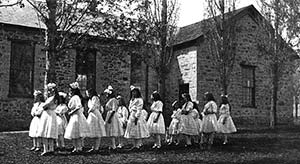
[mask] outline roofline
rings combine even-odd
[[[9,26],[18,27],[25,28],[29,28],[37,30],[46,30],[46,28],[40,28],[29,26],[22,25],[9,23],[1,22],[0,21],[0,25],[4,26],[2,25]]]

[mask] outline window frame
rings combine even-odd
[[[256,79],[255,75],[256,70],[256,66],[243,64],[240,64],[241,68],[242,76],[241,75],[242,80],[241,84],[242,90],[242,107],[251,108],[257,108],[256,105]],[[253,87],[249,87],[244,85],[243,69],[251,70],[252,71],[252,75]],[[246,90],[247,89],[251,89],[251,103],[249,104],[245,104],[245,96],[249,96],[248,95],[244,95],[244,90]]]
[[[9,75],[8,98],[33,98],[34,84],[34,80],[35,74],[34,76],[35,68],[35,54],[36,42],[29,40],[28,40],[10,39],[10,58]],[[13,92],[11,89],[11,84],[12,70],[11,72],[13,60],[12,49],[14,43],[25,44],[30,45],[32,48],[32,65],[30,87],[31,85],[31,93],[27,95],[24,94],[14,93]]]

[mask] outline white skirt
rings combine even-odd
[[[39,137],[37,136],[38,132],[38,128],[40,123],[40,118],[36,116],[34,116],[30,124],[29,131],[29,136],[32,137]]]
[[[218,130],[218,126],[217,119],[215,114],[207,114],[209,115],[204,115],[203,118],[202,123],[202,127],[201,129],[203,133],[208,133],[217,132]]]
[[[219,117],[218,124],[218,132],[223,133],[233,133],[237,131],[236,127],[235,126],[231,116],[222,115]],[[224,121],[225,117],[226,119],[224,123]]]
[[[177,135],[179,133],[178,128],[179,130],[178,124],[179,126],[179,120],[175,118],[173,118],[169,126],[169,134],[172,135]]]
[[[150,137],[149,131],[147,127],[147,123],[145,119],[145,116],[141,115],[142,116],[138,117],[137,123],[135,125],[135,116],[136,112],[131,112],[127,125],[124,137],[126,138],[130,138],[139,139],[146,138]]]
[[[155,124],[154,121],[157,117],[158,113],[156,112],[152,112],[148,119],[147,124],[149,131],[150,134],[165,134],[165,126],[164,119],[162,113],[160,115],[157,122]]]
[[[67,124],[67,120],[64,114],[62,115],[58,115],[56,116],[57,120],[58,130],[58,135],[64,135]]]
[[[106,131],[106,135],[109,137],[117,137],[122,136],[124,135],[124,131],[121,123],[118,117],[118,113],[116,111],[114,114],[111,119],[111,121],[112,122],[108,123],[108,120],[112,112],[113,111],[108,111],[107,115],[106,116],[105,127]]]
[[[86,137],[90,136],[90,130],[86,119],[84,115],[83,114],[83,109],[79,109],[78,111],[71,115],[69,122],[66,128],[65,135],[64,133],[64,138],[69,139],[77,139]]]
[[[87,137],[93,138],[97,138],[106,136],[106,132],[104,123],[105,123],[99,110],[95,110],[91,112],[90,112],[87,119],[87,122],[90,129],[90,135]]]
[[[41,115],[40,122],[38,129],[37,137],[47,138],[56,139],[58,138],[58,133],[57,122],[56,113],[52,110],[48,109],[50,110],[44,110]]]
[[[191,135],[198,135],[199,133],[199,132],[196,120],[192,117],[191,113],[187,114],[189,115],[181,115],[180,119],[179,128],[179,132],[180,134]]]

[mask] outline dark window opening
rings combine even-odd
[[[248,107],[255,107],[255,68],[254,66],[250,66],[242,65],[242,102],[243,106]]]

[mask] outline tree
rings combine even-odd
[[[263,53],[263,55],[269,59],[270,63],[268,64],[271,74],[271,85],[272,93],[270,117],[270,127],[273,128],[277,125],[277,114],[278,92],[281,86],[280,83],[285,72],[288,69],[287,64],[290,56],[291,50],[290,46],[296,48],[299,44],[299,19],[299,15],[297,15],[299,5],[300,2],[296,0],[275,0],[265,1],[261,0],[262,8],[262,12],[266,19],[267,20],[262,20],[261,26],[260,28],[261,30],[258,34],[257,38],[259,38],[257,42],[259,48]]]
[[[177,28],[176,23],[177,25],[179,5],[177,0],[144,0],[142,1],[137,1],[138,3],[136,10],[138,11],[138,15],[137,24],[134,35],[134,40],[139,43],[142,47],[142,57],[146,65],[154,68],[158,75],[159,91],[163,100],[165,97],[165,88],[166,90],[165,78],[169,71],[172,57],[172,43],[174,40]]]
[[[202,29],[207,29],[204,34],[206,39],[207,39],[208,43],[209,52],[212,57],[212,61],[218,72],[218,82],[220,86],[222,93],[226,95],[228,94],[228,87],[230,83],[231,74],[235,63],[235,59],[236,55],[235,50],[235,34],[236,30],[235,21],[232,17],[235,13],[235,8],[236,0],[206,0],[207,6],[206,12],[209,19],[203,21],[203,25]]]
[[[109,24],[108,18],[109,19],[115,18],[117,16],[111,16],[123,11],[125,7],[130,5],[124,5],[124,2],[117,0],[104,0],[100,1],[96,0],[73,0],[69,1],[61,0],[45,0],[45,2],[38,2],[34,0],[26,0],[36,11],[46,26],[46,37],[45,41],[46,53],[46,69],[45,84],[57,81],[56,77],[55,66],[61,56],[65,50],[75,47],[87,40],[92,35],[109,37],[114,35],[110,32],[112,27],[113,26],[117,26],[120,24]]]

